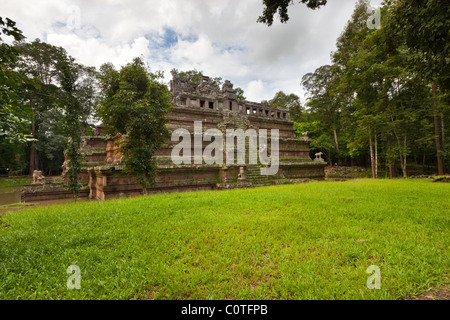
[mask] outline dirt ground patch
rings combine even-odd
[[[414,297],[407,298],[406,300],[450,300],[450,284],[447,284],[443,286],[434,290],[432,290],[423,295]]]

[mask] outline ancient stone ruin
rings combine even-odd
[[[168,128],[172,131],[183,128],[194,134],[194,121],[201,121],[203,131],[210,129],[219,129],[224,135],[227,129],[257,130],[266,129],[279,129],[279,168],[275,175],[262,175],[260,170],[263,164],[259,162],[250,165],[248,152],[245,164],[194,164],[175,164],[171,157],[172,150],[180,141],[170,141],[157,152],[156,159],[158,164],[156,185],[149,190],[150,193],[163,192],[203,190],[215,190],[298,182],[303,179],[323,179],[326,162],[319,156],[313,161],[309,155],[310,140],[305,132],[301,138],[296,137],[288,110],[275,108],[258,103],[240,100],[233,94],[233,84],[226,79],[221,88],[211,77],[203,76],[199,84],[194,84],[188,80],[174,77],[170,84],[173,108],[168,115]],[[89,198],[102,200],[126,196],[142,195],[142,190],[133,176],[123,174],[121,163],[122,156],[115,143],[124,137],[110,137],[102,134],[102,127],[95,129],[95,135],[82,137],[81,151],[86,156],[80,180],[86,185],[84,190],[89,189]],[[245,139],[245,145],[239,146],[248,149],[249,140]],[[211,142],[203,142],[202,151],[207,145]],[[192,156],[195,151],[193,145]],[[27,201],[25,193],[23,199]]]
[[[33,173],[33,184],[43,184],[45,180],[45,178],[42,173],[42,171],[38,170],[34,170]]]

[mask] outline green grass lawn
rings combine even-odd
[[[450,262],[449,255],[450,185],[446,183],[434,183],[424,180],[356,180],[344,182],[318,182],[226,191],[163,194],[98,202],[82,202],[11,212],[0,216],[0,299],[401,299],[416,295],[448,282]],[[373,264],[381,269],[381,289],[368,289],[366,283],[369,275],[365,270]],[[81,289],[68,290],[69,265],[78,265],[81,271]]]
[[[0,193],[3,192],[10,192],[12,188],[13,189],[16,188],[20,188],[23,186],[32,182],[32,178],[30,177],[0,177]]]

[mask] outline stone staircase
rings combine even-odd
[[[269,179],[269,176],[265,175],[261,175],[261,171],[260,170],[262,166],[260,165],[247,165],[246,176],[246,178],[247,182],[251,183],[254,185],[270,185],[271,183]]]

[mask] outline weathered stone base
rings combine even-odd
[[[21,195],[21,201],[25,203],[41,201],[45,201],[65,199],[69,199],[73,198],[73,193],[65,188],[61,186],[56,186],[49,184],[38,184],[26,186],[24,190]],[[89,194],[89,189],[84,188],[79,191],[78,198],[88,198]]]
[[[157,176],[157,182],[155,186],[148,189],[148,193],[206,190],[212,190],[216,189],[218,175],[217,177],[218,167],[202,167],[196,168],[179,166],[176,171],[170,167],[162,167],[158,169]],[[104,200],[126,196],[134,196],[143,194],[142,189],[133,176],[123,174],[120,168],[114,167],[98,167],[88,169],[89,175],[89,187],[90,189],[89,198],[92,199]]]
[[[173,166],[159,166],[157,174],[157,182],[155,186],[148,189],[148,193],[174,192],[208,190],[218,190],[283,184],[304,182],[310,179],[320,180],[324,178],[323,169],[325,164],[321,163],[307,162],[309,163],[286,164],[280,165],[278,174],[273,176],[261,176],[259,170],[260,166],[242,166],[236,165],[224,167],[218,165],[202,166],[189,165]],[[142,188],[137,184],[135,177],[123,174],[121,168],[117,167],[98,167],[88,168],[89,178],[90,199],[104,200],[128,196],[135,196],[143,194]],[[239,178],[240,167],[244,169],[245,174],[245,178]]]
[[[281,164],[277,174],[272,176],[265,176],[260,174],[260,166],[254,165],[235,165],[224,167],[217,165],[205,165],[199,166],[191,165],[169,166],[159,166],[157,173],[157,182],[155,186],[148,189],[148,194],[160,193],[211,190],[221,190],[285,184],[292,184],[305,182],[311,180],[324,180],[324,163],[306,162],[304,163]],[[87,167],[86,174],[89,179],[88,186],[81,190],[78,197],[100,200],[105,200],[123,197],[141,196],[144,192],[134,177],[123,173],[120,166]],[[44,185],[33,185],[27,186],[22,194],[22,202],[33,202],[72,198],[73,194],[61,185],[50,184]],[[239,178],[240,168],[245,173],[243,178]]]

